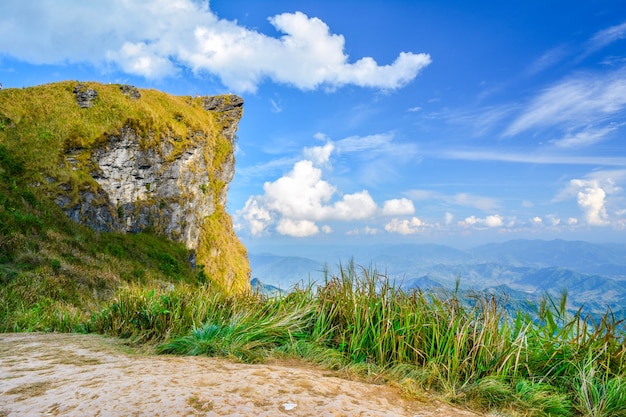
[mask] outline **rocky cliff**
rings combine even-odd
[[[54,200],[71,219],[100,232],[135,233],[149,231],[183,243],[189,250],[190,262],[203,269],[207,276],[232,291],[241,291],[249,286],[249,267],[246,251],[234,234],[230,217],[225,210],[228,186],[234,175],[234,144],[238,124],[243,112],[243,99],[234,95],[207,97],[177,97],[153,90],[142,90],[126,85],[106,85],[95,83],[62,82],[38,87],[3,92],[0,114],[4,144],[28,156],[33,167],[30,180],[32,185]]]

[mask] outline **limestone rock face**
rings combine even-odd
[[[165,135],[156,146],[146,146],[142,137],[132,127],[126,126],[116,133],[108,135],[102,144],[89,150],[89,160],[90,174],[99,186],[97,190],[85,189],[79,191],[79,199],[75,204],[62,194],[57,197],[57,202],[69,217],[96,230],[134,233],[150,229],[162,234],[173,240],[182,242],[191,250],[195,251],[198,246],[200,230],[204,220],[215,212],[216,204],[225,205],[227,195],[227,185],[233,178],[235,161],[232,152],[226,155],[218,170],[211,171],[212,162],[206,158],[214,152],[207,146],[210,142],[202,132],[197,132],[187,147],[177,148],[173,145],[179,139]],[[202,107],[207,111],[217,112],[223,127],[220,134],[233,142],[242,110],[243,100],[236,96],[205,97]],[[69,151],[65,160],[77,170],[79,162],[85,159],[85,149]],[[223,186],[218,195],[217,202],[213,197],[211,184],[218,180]]]
[[[126,127],[117,134],[111,135],[103,146],[92,150],[91,161],[91,175],[101,187],[99,191],[84,190],[80,191],[80,204],[63,207],[68,216],[97,230],[136,233],[149,228],[157,231],[176,241],[182,241],[191,251],[197,248],[200,227],[204,218],[214,213],[216,204],[209,194],[209,168],[203,154],[202,146],[188,149],[176,157],[172,157],[173,148],[165,141],[157,148],[142,149],[137,133],[131,128]],[[198,144],[203,142],[199,137]]]

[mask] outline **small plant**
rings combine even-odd
[[[58,259],[52,259],[51,262],[51,266],[53,270],[54,271],[56,272],[60,271],[61,267],[61,261]]]

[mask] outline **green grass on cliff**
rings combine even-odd
[[[121,283],[132,281],[160,281],[193,280],[198,273],[186,267],[186,251],[181,246],[149,234],[130,236],[94,233],[68,221],[52,200],[61,193],[76,202],[79,190],[99,187],[89,173],[88,160],[78,161],[78,170],[65,163],[66,155],[79,148],[87,159],[91,149],[126,127],[132,127],[140,137],[140,145],[147,147],[157,146],[160,141],[168,141],[172,150],[169,157],[174,158],[198,139],[198,133],[207,141],[212,176],[233,153],[233,143],[221,134],[224,124],[232,122],[202,108],[202,98],[172,96],[155,90],[140,90],[141,98],[135,98],[125,94],[120,85],[69,81],[20,89],[3,89],[0,93],[0,277],[4,293],[20,283],[36,282],[41,285],[55,287],[55,282],[73,283],[77,281],[84,284],[69,303],[83,304],[93,295],[110,294]],[[207,197],[216,200],[216,212],[201,225],[204,243],[221,245],[217,253],[214,246],[197,248],[198,261],[204,269],[202,279],[212,279],[234,291],[245,289],[248,283],[249,268],[245,249],[234,235],[229,217],[219,199],[226,184],[217,180],[207,188]],[[98,92],[92,108],[82,108],[77,104],[75,90],[79,84],[81,90],[92,88]],[[225,264],[229,265],[230,276],[220,275]]]
[[[36,194],[20,174],[25,170],[26,162],[13,154],[0,143],[0,331],[39,330],[54,330],[73,331],[89,315],[90,311],[109,299],[120,285],[131,283],[162,286],[175,282],[194,282],[205,277],[189,267],[188,252],[183,246],[150,234],[126,235],[107,233],[97,233],[68,219],[55,203]]]

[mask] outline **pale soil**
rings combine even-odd
[[[442,403],[423,403],[403,398],[399,390],[388,386],[370,384],[341,378],[339,374],[314,368],[305,364],[242,364],[223,359],[199,357],[155,356],[134,352],[118,340],[92,335],[18,333],[0,335],[0,416],[214,416],[351,416],[474,417],[479,415],[464,410],[454,409]]]

